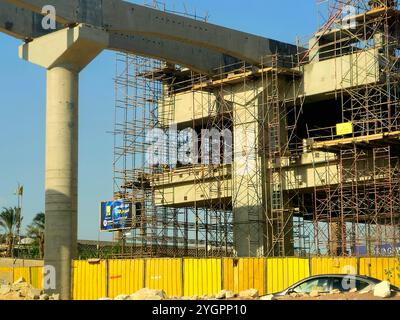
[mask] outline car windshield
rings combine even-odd
[[[315,279],[309,280],[299,285],[293,289],[294,292],[299,293],[309,293],[314,291],[323,292],[328,292],[329,290],[329,278],[319,278]]]

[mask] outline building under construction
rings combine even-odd
[[[133,205],[132,228],[122,233],[127,254],[134,256],[190,256],[205,257],[228,256],[250,256],[269,257],[323,255],[342,256],[398,254],[400,242],[400,89],[399,84],[400,30],[397,0],[329,0],[327,5],[328,17],[307,44],[279,44],[273,54],[266,56],[256,65],[231,58],[211,75],[161,61],[123,53],[117,54],[115,127],[114,194],[116,199],[123,199]]]

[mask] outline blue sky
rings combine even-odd
[[[44,145],[45,123],[45,70],[39,67],[20,60],[17,53],[20,41],[0,33],[0,110],[1,114],[0,139],[0,207],[16,206],[17,199],[14,193],[18,182],[24,185],[25,189],[23,208],[24,226],[30,223],[35,214],[44,210]],[[115,68],[115,52],[105,51],[80,74],[80,103],[79,190],[79,239],[110,239],[108,234],[100,234],[98,230],[99,202],[112,198],[112,180],[113,138],[110,133],[113,128],[114,104],[114,88],[113,79]],[[195,11],[201,16],[208,14],[212,23],[278,40],[294,43],[297,35],[304,39],[314,31],[317,25],[317,8],[315,0],[282,0],[278,1],[262,0],[233,1],[229,0],[165,0],[167,8],[179,11],[184,11],[183,2],[189,14]],[[129,1],[140,4],[144,1]]]

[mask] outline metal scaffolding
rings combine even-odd
[[[324,175],[327,179],[324,186],[316,187],[314,191],[314,242],[317,253],[335,255],[380,255],[382,250],[391,249],[390,254],[396,254],[393,250],[400,243],[399,170],[399,83],[399,46],[398,21],[399,15],[397,1],[331,1],[331,18],[320,34],[323,45],[319,49],[319,59],[333,59],[348,55],[352,55],[345,73],[340,74],[340,85],[335,94],[341,110],[343,124],[350,124],[350,130],[342,134],[339,128],[329,128],[310,130],[310,136],[314,141],[312,150],[328,152],[332,155]],[[343,22],[337,19],[337,13],[343,11],[346,5],[352,10],[348,27],[343,28]],[[340,59],[342,64],[337,68],[343,70],[344,59]]]
[[[126,54],[117,54],[114,179],[115,199],[124,199],[136,207],[131,230],[123,233],[124,256],[215,257],[240,255],[271,257],[325,255],[380,255],[382,250],[392,250],[400,244],[400,153],[399,46],[397,1],[329,0],[328,5],[329,16],[307,46],[298,46],[298,53],[290,56],[275,53],[262,58],[258,67],[237,60],[214,71],[214,75],[202,75],[180,66]],[[334,112],[325,119],[316,118],[310,106],[324,107],[320,101],[308,101],[304,80],[308,65],[331,60],[332,79],[337,85],[333,91],[323,95],[322,101],[331,105],[327,112]],[[160,145],[152,134],[161,130],[166,138]],[[155,162],[147,157],[151,155],[160,160]]]

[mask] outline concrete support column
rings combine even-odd
[[[57,291],[64,298],[69,298],[71,290],[71,281],[69,276],[71,268],[71,262],[76,256],[77,227],[78,149],[78,72],[66,66],[57,66],[47,70],[46,129],[46,173],[45,186],[46,190],[45,203],[46,226],[45,241],[45,264],[54,266],[58,285]]]
[[[260,104],[257,98],[259,94],[255,86],[253,91],[233,92],[229,95],[225,94],[224,99],[233,102],[233,112],[234,158],[232,184],[233,212],[234,221],[233,232],[235,252],[238,257],[264,257],[266,248],[265,229],[266,224],[263,206],[263,190],[262,181],[263,169],[259,146],[260,134],[260,128],[258,119],[254,115],[260,114]]]
[[[45,224],[45,266],[49,266],[56,272],[51,276],[55,281],[55,287],[43,288],[49,293],[59,293],[62,299],[70,299],[72,295],[72,262],[77,254],[77,226],[78,152],[78,100],[79,72],[97,56],[108,44],[108,33],[82,24],[75,27],[58,31],[34,40],[20,47],[20,57],[47,69],[46,124],[46,133]]]

